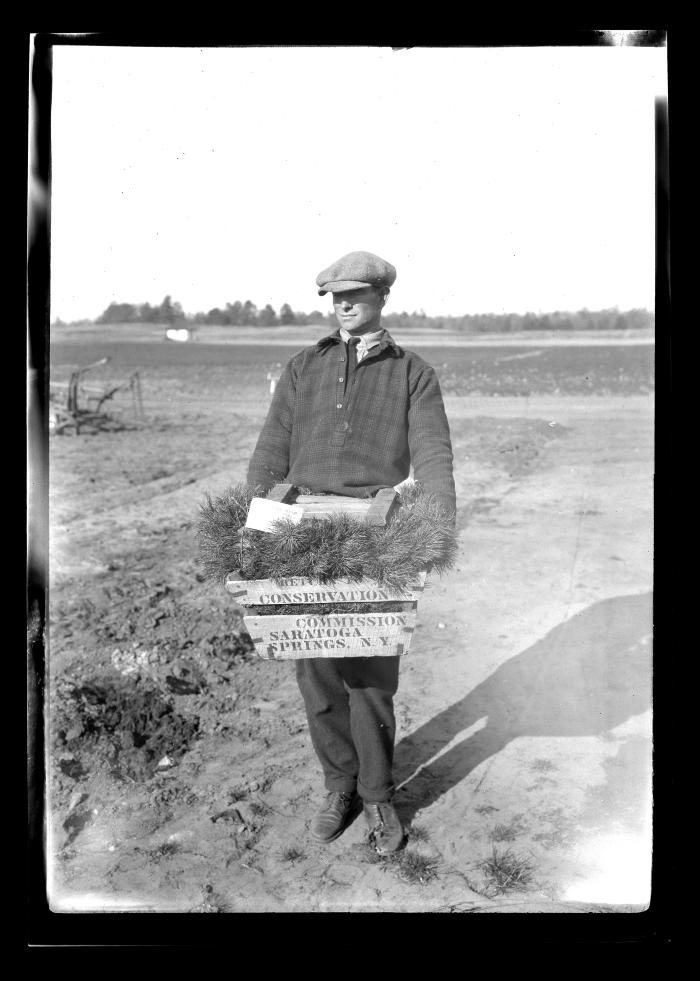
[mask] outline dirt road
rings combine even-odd
[[[203,494],[241,479],[266,406],[230,392],[223,417],[211,406],[167,416],[168,391],[150,390],[158,413],[149,429],[52,440],[50,707],[51,780],[49,853],[52,908],[61,910],[248,911],[464,911],[637,909],[648,901],[650,854],[650,691],[652,539],[652,401],[647,397],[446,398],[455,449],[460,545],[458,566],[424,592],[413,646],[404,661],[397,705],[396,803],[409,832],[409,844],[396,860],[379,860],[367,845],[361,818],[331,846],[317,845],[307,834],[307,822],[323,790],[291,664],[262,662],[242,646],[227,597],[200,580],[194,543],[195,512]]]

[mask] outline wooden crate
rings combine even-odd
[[[224,584],[231,597],[242,607],[270,607],[269,615],[244,615],[244,622],[259,655],[265,659],[296,659],[316,657],[393,656],[407,654],[417,619],[417,604],[427,581],[424,571],[415,583],[403,591],[387,588],[370,579],[355,581],[336,580],[331,586],[313,579],[293,578],[274,580],[239,580],[231,573]],[[322,495],[301,495],[290,485],[276,485],[267,498],[305,507],[303,520],[317,520],[340,511],[353,514],[370,524],[385,525],[398,501],[394,490],[382,490],[372,499],[363,499]],[[275,615],[275,606],[334,604],[334,612],[321,615],[310,613]],[[349,604],[399,602],[402,608],[395,612],[380,611],[362,613],[346,612]]]

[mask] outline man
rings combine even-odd
[[[331,292],[339,330],[293,356],[282,373],[249,466],[248,482],[261,492],[281,481],[320,492],[365,497],[404,481],[413,465],[415,480],[441,499],[449,513],[454,514],[455,500],[450,433],[436,373],[421,357],[398,346],[381,324],[381,313],[397,274],[394,266],[369,252],[351,252],[318,275],[319,296]],[[396,851],[404,844],[404,832],[391,800],[394,792],[392,769],[395,733],[393,698],[398,686],[399,657],[370,656],[339,658],[309,658],[296,661],[297,680],[305,703],[311,739],[324,774],[327,797],[311,823],[311,834],[322,843],[336,840],[363,806],[375,849],[382,855]]]

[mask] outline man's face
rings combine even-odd
[[[384,301],[383,295],[373,287],[370,286],[332,294],[335,314],[341,327],[353,334],[363,334],[375,331],[380,329],[380,317]]]

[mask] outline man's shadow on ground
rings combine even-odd
[[[532,646],[506,662],[482,683],[396,745],[393,773],[397,784],[409,780],[397,793],[395,803],[402,820],[408,824],[419,810],[427,808],[483,762],[519,736],[574,737],[600,735],[649,708],[651,697],[651,653],[652,593],[622,596],[599,601],[560,624]],[[457,744],[432,763],[428,762],[460,733],[486,717],[486,725]]]

